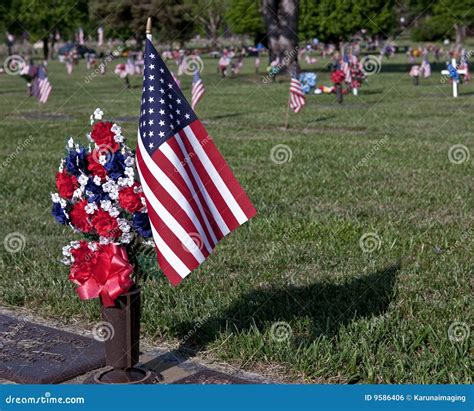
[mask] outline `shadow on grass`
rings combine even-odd
[[[198,321],[177,324],[175,331],[182,341],[176,353],[196,352],[203,349],[218,336],[220,332],[226,330],[239,333],[256,327],[262,334],[268,331],[274,323],[283,321],[293,327],[293,341],[296,346],[309,345],[319,336],[335,336],[341,327],[359,319],[382,315],[387,309],[393,296],[397,273],[400,269],[400,264],[396,264],[379,271],[354,279],[342,284],[334,284],[326,282],[318,282],[305,286],[293,286],[264,290],[255,290],[238,298],[233,304],[220,314],[206,317]],[[310,320],[310,326],[302,330],[297,330],[297,319]]]

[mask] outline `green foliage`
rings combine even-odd
[[[83,22],[87,20],[86,8],[87,0],[82,0],[78,1],[74,0],[46,0],[42,1],[20,0],[12,2],[11,9],[11,15],[14,16],[23,30],[27,30],[33,41],[47,38],[57,30],[64,35],[64,33],[69,34],[78,28]]]
[[[302,38],[308,39],[316,36],[324,41],[346,39],[360,30],[365,28],[371,34],[379,34],[383,36],[389,36],[395,22],[395,14],[393,10],[394,1],[375,0],[355,0],[351,1],[341,0],[302,0],[300,12],[300,34]]]
[[[423,19],[420,23],[411,30],[411,36],[412,40],[419,42],[420,41],[436,41],[441,40],[445,38],[453,38],[453,27],[451,23],[444,18],[440,16],[435,16],[433,17],[427,17]]]
[[[231,32],[237,34],[242,34],[257,35],[264,32],[264,27],[260,7],[260,2],[257,0],[230,0],[228,11],[226,14],[226,21]]]

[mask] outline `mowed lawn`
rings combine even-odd
[[[381,73],[371,75],[357,97],[346,95],[342,105],[336,104],[334,95],[308,95],[306,108],[299,115],[290,114],[289,129],[283,131],[288,95],[288,78],[282,77],[272,84],[255,73],[253,59],[247,59],[242,73],[235,78],[221,80],[217,73],[217,60],[205,59],[203,75],[207,93],[198,108],[198,114],[258,210],[258,215],[223,241],[212,256],[181,285],[174,289],[149,259],[150,278],[144,285],[142,332],[151,342],[166,343],[183,353],[226,362],[238,368],[257,371],[277,380],[324,383],[472,383],[470,358],[472,314],[473,227],[474,83],[461,85],[459,99],[451,98],[451,85],[441,82],[442,63],[434,68],[431,79],[421,79],[419,87],[412,86],[405,55],[383,61]],[[13,232],[25,237],[24,249],[13,254],[1,247],[0,303],[8,307],[25,307],[44,317],[55,317],[69,323],[86,322],[89,327],[100,318],[98,301],[80,302],[68,277],[68,268],[60,264],[61,247],[78,236],[54,221],[50,213],[50,191],[55,191],[54,176],[68,136],[86,141],[90,114],[99,106],[108,118],[118,119],[131,146],[135,147],[142,78],[134,77],[129,91],[113,72],[116,62],[109,64],[106,77],[90,77],[82,61],[69,78],[63,65],[53,61],[48,68],[53,91],[49,102],[42,106],[27,96],[23,78],[0,74],[1,204],[0,232],[2,241]],[[447,157],[452,146],[461,144],[470,150],[470,158],[456,164]],[[321,83],[329,85],[328,61],[319,61],[316,66],[302,68],[318,71]],[[185,96],[190,96],[190,76],[181,77]]]

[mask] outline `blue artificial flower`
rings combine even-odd
[[[123,154],[119,151],[114,153],[104,166],[106,170],[109,177],[116,180],[120,177],[125,177],[124,171],[125,169],[125,158]]]
[[[80,147],[78,150],[74,149],[69,150],[68,154],[65,159],[65,165],[68,172],[76,176],[81,175],[81,170],[86,172],[86,150],[84,147]]]
[[[68,225],[69,221],[60,204],[61,203],[53,203],[52,212],[53,217],[61,224]]]
[[[108,193],[104,192],[101,186],[95,184],[92,179],[89,179],[85,187],[85,192],[90,192],[87,197],[87,201],[90,203],[94,202],[98,202],[102,200],[110,200]]]
[[[148,238],[152,236],[151,226],[149,220],[148,213],[143,213],[137,212],[133,214],[133,221],[132,223],[133,227],[138,234],[145,238]]]

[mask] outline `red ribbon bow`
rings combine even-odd
[[[98,246],[98,250],[94,251],[87,255],[84,261],[75,262],[72,268],[69,276],[70,280],[79,286],[76,290],[81,300],[96,298],[100,296],[103,305],[107,307],[114,306],[114,300],[121,294],[129,290],[133,283],[130,275],[133,271],[133,266],[129,263],[126,251],[123,247],[112,244],[106,244],[108,245]]]

